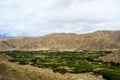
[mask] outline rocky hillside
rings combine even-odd
[[[66,51],[70,51],[77,50],[75,51],[82,50],[107,50],[120,49],[120,30],[116,31],[98,31],[93,33],[83,34],[64,33],[55,33],[39,37],[26,37],[12,38],[0,39],[0,50],[55,50]]]
[[[13,59],[11,57],[4,54],[0,54],[0,61],[8,61],[8,59]]]
[[[104,61],[105,62],[109,62],[120,63],[120,51],[115,51],[112,53],[107,55],[100,58],[98,59]]]

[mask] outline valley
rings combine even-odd
[[[1,51],[0,53],[12,57],[12,58],[8,60],[11,62],[17,63],[21,65],[31,65],[39,68],[46,69],[50,69],[55,73],[65,74],[68,73],[76,74],[87,73],[93,73],[95,75],[102,75],[103,77],[104,78],[108,80],[119,80],[120,78],[120,65],[119,63],[109,62],[104,62],[98,59],[99,58],[108,55],[112,53],[112,51],[92,51],[82,50],[84,51],[77,52],[65,51],[61,52],[57,51],[59,52],[42,51]]]
[[[98,31],[91,33],[84,34],[64,33],[54,33],[38,37],[26,37],[6,38],[1,38],[0,41],[0,80],[51,80],[120,80],[120,35],[120,30],[112,31],[102,30],[104,31]]]

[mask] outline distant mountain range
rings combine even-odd
[[[99,31],[92,33],[82,34],[66,33],[55,33],[39,37],[26,37],[10,38],[2,38],[6,36],[3,35],[1,36],[0,43],[0,50],[43,50],[60,51],[71,51],[88,50],[113,50],[120,49],[120,30],[116,30],[118,31]]]
[[[6,38],[6,35],[0,35],[0,38]]]
[[[12,36],[8,36],[5,34],[0,34],[0,38],[14,38]]]

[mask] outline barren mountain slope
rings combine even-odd
[[[105,62],[111,62],[120,63],[120,51],[116,51],[103,57],[99,58],[99,60],[101,60]]]
[[[78,50],[76,51],[84,49],[87,50],[104,50],[115,49],[119,49],[120,47],[120,31],[97,31],[97,32],[85,34],[79,34],[81,35],[69,33],[55,33],[39,37],[25,37],[6,39],[1,39],[0,42],[0,50],[60,50],[60,51],[64,50],[68,51],[73,50],[71,51],[76,50]]]
[[[0,54],[0,61],[7,61],[9,59],[13,59],[9,56],[4,54]]]

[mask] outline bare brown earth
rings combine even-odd
[[[116,31],[98,31],[93,33],[83,34],[64,33],[55,33],[39,37],[24,37],[14,38],[10,38],[0,39],[0,50],[50,50],[55,51],[53,50],[66,51],[71,51],[88,50],[113,50],[120,49],[120,30]]]
[[[6,62],[4,61],[0,61],[0,80],[105,80],[100,76],[96,76],[91,73],[77,74],[68,74],[70,73],[63,74],[51,72],[53,71],[49,69],[43,69],[35,67],[33,67],[29,65],[22,66],[15,63]]]
[[[0,54],[0,61],[9,61],[7,60],[12,58],[4,54]]]
[[[13,63],[6,61],[11,58],[6,55],[0,54],[0,60],[1,58],[0,63],[0,80],[105,80],[101,77],[103,76],[98,75],[100,76],[97,75],[97,76],[92,73],[76,74],[71,74],[67,73],[65,74],[55,73],[50,69],[46,69],[34,67],[30,65],[26,65],[22,66],[24,65],[18,65],[17,63]],[[5,57],[6,59],[4,62]]]
[[[109,62],[120,63],[120,51],[114,51],[114,52],[103,57],[99,58],[99,60],[101,60],[105,62]]]

